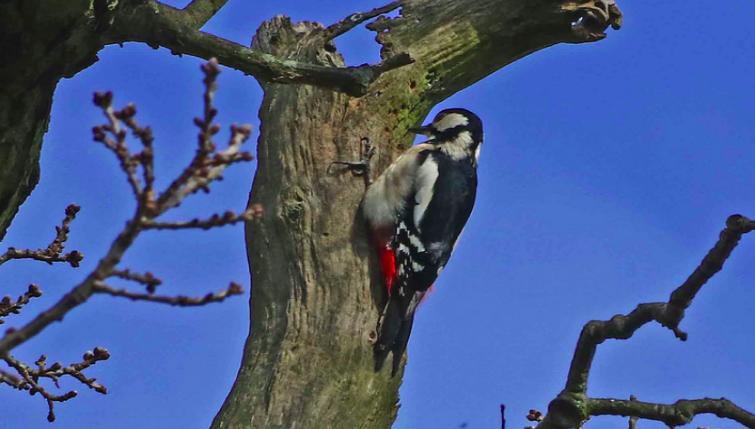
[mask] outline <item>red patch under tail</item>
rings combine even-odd
[[[395,279],[396,271],[396,260],[394,252],[390,245],[386,245],[379,248],[379,256],[386,288],[389,296],[391,295]]]

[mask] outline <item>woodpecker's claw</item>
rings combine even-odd
[[[375,148],[367,137],[363,137],[361,140],[361,159],[358,161],[333,161],[328,168],[328,174],[332,174],[334,165],[340,165],[351,171],[354,176],[363,176],[367,185],[372,184],[371,173],[371,159],[375,153]]]

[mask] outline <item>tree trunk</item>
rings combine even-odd
[[[370,25],[383,47],[383,58],[407,51],[416,63],[383,75],[363,98],[355,98],[314,87],[271,84],[263,85],[265,96],[260,111],[259,162],[249,203],[265,207],[265,217],[247,226],[247,247],[252,276],[252,327],[236,383],[212,425],[216,428],[389,428],[396,417],[401,374],[391,378],[388,370],[375,374],[370,334],[375,328],[384,298],[376,264],[358,210],[365,183],[349,174],[327,174],[331,160],[358,159],[360,138],[367,137],[379,148],[374,170],[379,172],[414,140],[405,130],[421,121],[436,103],[498,69],[534,51],[562,41],[575,41],[571,24],[583,10],[560,2],[542,0],[406,1],[399,18],[382,18]],[[311,23],[291,23],[287,18],[277,18],[260,27],[253,45],[278,56],[312,63],[342,65],[342,58],[323,42],[319,25]]]
[[[102,47],[92,24],[95,14],[89,1],[80,0],[39,2],[24,0],[11,0],[0,3],[0,241],[4,237],[6,230],[18,209],[37,184],[39,176],[39,156],[43,137],[48,127],[53,94],[59,80],[63,77],[69,77],[92,64],[96,59],[96,53]]]
[[[384,298],[378,272],[358,211],[365,183],[349,174],[327,174],[331,160],[358,158],[360,138],[367,137],[379,148],[374,170],[379,172],[412,143],[407,128],[420,122],[433,106],[450,95],[523,56],[556,43],[595,41],[609,23],[618,24],[620,16],[610,0],[403,0],[399,17],[378,19],[369,26],[376,32],[384,60],[408,52],[415,63],[381,75],[360,98],[308,85],[262,83],[266,94],[260,111],[259,163],[249,203],[262,204],[267,215],[247,227],[248,254],[253,278],[252,327],[236,383],[212,425],[216,428],[387,428],[395,420],[401,374],[391,379],[387,371],[374,373],[370,340]],[[214,49],[225,49],[220,60],[269,82],[314,82],[318,76],[335,81],[347,76],[368,84],[375,75],[372,68],[315,70],[307,64],[342,66],[343,62],[317,23],[294,23],[279,17],[263,25],[256,36],[255,47],[301,63],[284,62],[241,49],[232,43],[195,30],[225,2],[191,1],[196,7],[177,11],[153,0],[0,0],[0,240],[19,207],[37,182],[39,152],[48,121],[53,93],[58,81],[90,66],[104,44],[137,41],[207,58]],[[581,25],[572,25],[579,17],[586,18]]]

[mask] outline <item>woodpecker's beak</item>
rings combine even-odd
[[[433,133],[433,129],[431,124],[427,124],[429,125],[424,125],[420,127],[413,127],[408,129],[408,131],[417,134],[421,134],[427,136],[431,136]]]

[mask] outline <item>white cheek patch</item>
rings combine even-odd
[[[474,143],[471,133],[468,131],[463,131],[452,141],[440,145],[442,151],[454,160],[460,160],[470,156],[470,146]]]
[[[469,121],[467,117],[463,115],[456,113],[451,113],[446,115],[438,121],[433,124],[433,127],[437,130],[441,132],[446,130],[460,126],[464,126],[468,125]]]

